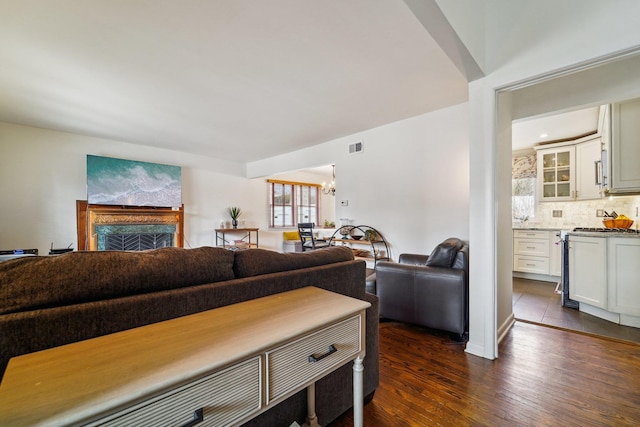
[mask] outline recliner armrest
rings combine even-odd
[[[390,261],[379,261],[376,265],[376,275],[382,272],[401,272],[399,271],[409,272],[413,273],[417,265],[412,264],[408,264]]]

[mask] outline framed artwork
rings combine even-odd
[[[87,203],[92,204],[117,205],[126,206],[180,207],[182,203],[181,194],[181,167],[161,164],[90,155],[87,155]]]

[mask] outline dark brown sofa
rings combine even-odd
[[[167,248],[145,252],[74,252],[54,257],[28,257],[0,263],[0,374],[4,372],[11,357],[248,300],[307,286],[313,286],[371,302],[371,307],[367,311],[364,395],[371,398],[378,385],[378,301],[376,296],[365,293],[365,262],[355,260],[350,250],[338,247],[323,249],[312,252],[284,254],[260,249],[233,251],[209,247],[191,249]],[[316,386],[316,409],[320,424],[328,424],[352,406],[352,365],[347,364],[318,382]],[[306,394],[304,390],[246,424],[252,426],[289,426],[293,421],[304,422],[306,415]]]

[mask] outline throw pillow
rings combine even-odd
[[[459,250],[463,244],[461,240],[456,238],[449,238],[438,245],[429,256],[426,263],[427,266],[444,267],[451,267]]]

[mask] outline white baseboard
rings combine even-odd
[[[513,271],[511,276],[518,278],[534,280],[550,282],[556,283],[560,281],[560,277],[558,276],[545,275],[533,273],[528,273]]]
[[[580,302],[580,306],[579,311],[583,312],[617,324],[620,324],[620,314],[610,312],[601,308],[593,306]]]
[[[498,329],[498,343],[500,343],[509,331],[511,327],[515,324],[515,318],[512,312],[505,321]]]
[[[466,352],[475,356],[476,356],[489,359],[493,359],[492,357],[488,357],[485,353],[485,348],[483,345],[479,345],[475,343],[470,339],[467,343],[466,347],[465,348],[465,352]]]
[[[620,314],[620,324],[633,327],[640,328],[640,317],[630,315]]]

